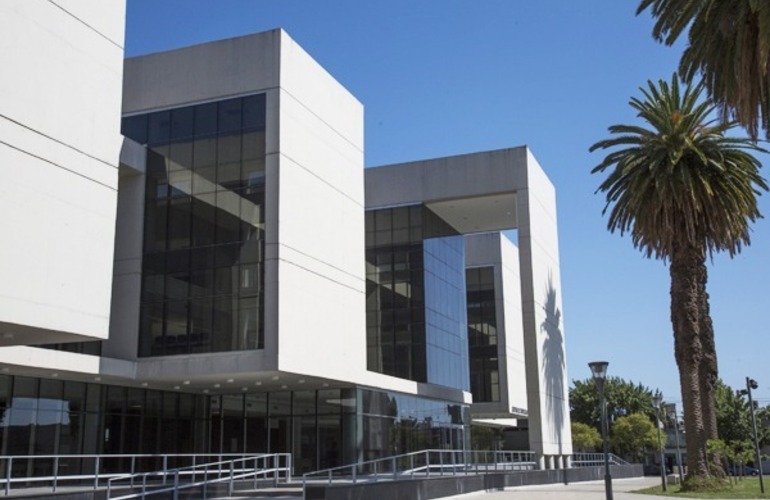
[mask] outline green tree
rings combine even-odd
[[[665,434],[661,433],[660,442],[658,439],[658,432],[647,414],[641,413],[635,413],[624,417],[620,417],[615,423],[612,430],[611,444],[616,453],[637,462],[641,462],[648,451],[659,451],[665,444],[664,440]]]
[[[640,383],[635,384],[618,377],[608,377],[605,382],[605,398],[609,422],[615,422],[619,417],[635,413],[646,413],[650,418],[654,418],[654,412],[650,404],[650,399],[653,394],[652,390]],[[598,392],[593,379],[589,378],[584,380],[572,381],[572,386],[569,391],[570,414],[572,422],[579,422],[590,425],[600,431],[600,412]],[[660,395],[660,391],[656,390],[654,395]]]
[[[770,406],[766,406],[761,408],[756,409],[756,418],[759,444],[761,449],[769,445],[770,445]]]
[[[578,450],[584,452],[591,452],[602,446],[602,438],[599,431],[594,427],[581,422],[573,422],[571,424],[572,440],[573,446]]]
[[[755,141],[761,127],[770,139],[770,3],[766,0],[642,0],[638,7],[637,14],[649,8],[656,21],[652,36],[670,46],[688,29],[688,44],[681,58],[679,71],[681,76],[689,81],[697,74],[701,75],[711,96],[719,103],[723,120],[734,119],[744,126]]]
[[[733,389],[720,380],[716,383],[715,394],[714,392],[717,424],[719,439],[723,441],[729,446],[734,442],[743,441],[752,439],[752,431],[750,411],[748,406],[742,397],[738,396]]]
[[[748,151],[763,151],[749,140],[724,136],[733,124],[715,123],[710,118],[716,108],[711,100],[701,100],[703,84],[682,89],[675,75],[670,84],[662,80],[655,84],[649,80],[646,88],[641,88],[644,99],[632,98],[630,104],[649,128],[635,125],[614,125],[609,128],[614,137],[594,144],[590,150],[613,149],[591,173],[610,173],[597,190],[606,194],[605,214],[609,209],[608,230],[631,234],[632,243],[646,255],[668,263],[671,281],[670,294],[675,356],[679,370],[684,410],[689,477],[694,485],[702,484],[713,474],[720,475],[720,468],[711,470],[707,454],[707,440],[717,438],[716,418],[713,395],[717,377],[716,351],[706,288],[707,277],[706,258],[715,252],[726,251],[732,257],[749,241],[749,224],[758,218],[757,195],[768,186],[759,174],[760,163]]]

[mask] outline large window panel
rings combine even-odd
[[[149,356],[262,348],[263,233],[264,229],[265,95],[249,96],[125,118],[122,128],[128,137],[149,145],[146,192],[142,304],[142,318],[140,328],[140,356]],[[238,296],[254,298],[249,301],[238,301]],[[182,304],[189,309],[185,314]]]
[[[216,191],[217,138],[213,137],[203,137],[205,138],[196,139],[193,143],[193,194],[197,195]]]

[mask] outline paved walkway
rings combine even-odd
[[[467,500],[583,500],[603,500],[605,496],[604,481],[577,482],[568,485],[558,484],[509,488],[504,491],[483,493],[482,492],[463,495],[452,498]],[[655,477],[642,477],[644,478],[618,479],[613,479],[613,500],[671,500],[672,497],[667,497],[655,495],[643,495],[629,492],[660,484],[660,479]]]

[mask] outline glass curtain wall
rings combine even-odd
[[[467,332],[464,243],[463,236],[447,237],[426,239],[423,243],[425,291],[426,330],[426,355],[428,371],[427,382],[469,391],[468,353]]]
[[[208,448],[206,397],[168,392],[66,381],[16,376],[0,376],[0,455],[82,454],[145,453],[204,453]],[[53,465],[51,461],[14,462],[14,474],[45,474]],[[93,470],[93,461],[89,459],[65,459],[60,467],[68,474],[86,473]],[[106,469],[126,470],[118,459],[104,462]],[[143,464],[149,468],[159,466],[159,463]]]
[[[362,428],[362,460],[368,460],[427,449],[464,449],[470,418],[468,406],[395,393],[361,390],[360,397]]]
[[[386,456],[429,448],[463,448],[469,422],[468,406],[399,394],[352,388],[209,396],[89,383],[0,375],[0,455],[96,454],[274,453],[293,453],[295,472],[299,473],[353,463],[359,460]],[[51,474],[52,460],[16,460],[13,475]],[[63,459],[60,470],[69,474],[90,473],[93,469],[93,459]],[[109,471],[127,471],[129,466],[128,459],[113,459],[102,464]],[[156,470],[162,466],[160,457],[153,457],[136,464],[142,470]]]
[[[148,146],[145,202],[143,273],[139,356],[156,356],[257,349],[263,348],[263,288],[265,139],[265,95],[250,96],[127,117],[123,121],[123,135]]]
[[[428,382],[468,390],[464,271],[464,249],[462,237],[448,224],[424,205],[373,210],[366,213],[367,365],[369,370],[420,382]]]
[[[468,320],[467,339],[470,362],[470,387],[474,402],[495,402],[500,401],[500,396],[496,309],[494,279],[494,267],[486,267],[470,268],[466,270],[467,298],[467,316]]]

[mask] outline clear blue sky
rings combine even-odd
[[[366,166],[370,166],[528,144],[556,187],[559,218],[564,327],[570,380],[589,377],[587,362],[599,359],[610,361],[610,374],[663,390],[666,400],[681,402],[669,313],[669,275],[662,262],[646,260],[626,238],[606,232],[602,197],[593,193],[601,179],[589,172],[603,157],[587,152],[591,144],[608,136],[607,126],[637,120],[627,102],[648,79],[668,79],[675,70],[682,47],[666,48],[652,41],[650,16],[635,17],[636,1],[598,0],[571,2],[560,0],[279,0],[129,0],[125,53],[132,56],[282,27],[366,106]],[[739,387],[747,374],[761,383],[754,395],[764,404],[770,403],[770,372],[767,311],[770,307],[770,223],[764,219],[754,227],[753,244],[734,260],[719,255],[711,265],[709,285],[721,376],[730,386]],[[770,215],[770,195],[760,200],[762,212]]]

